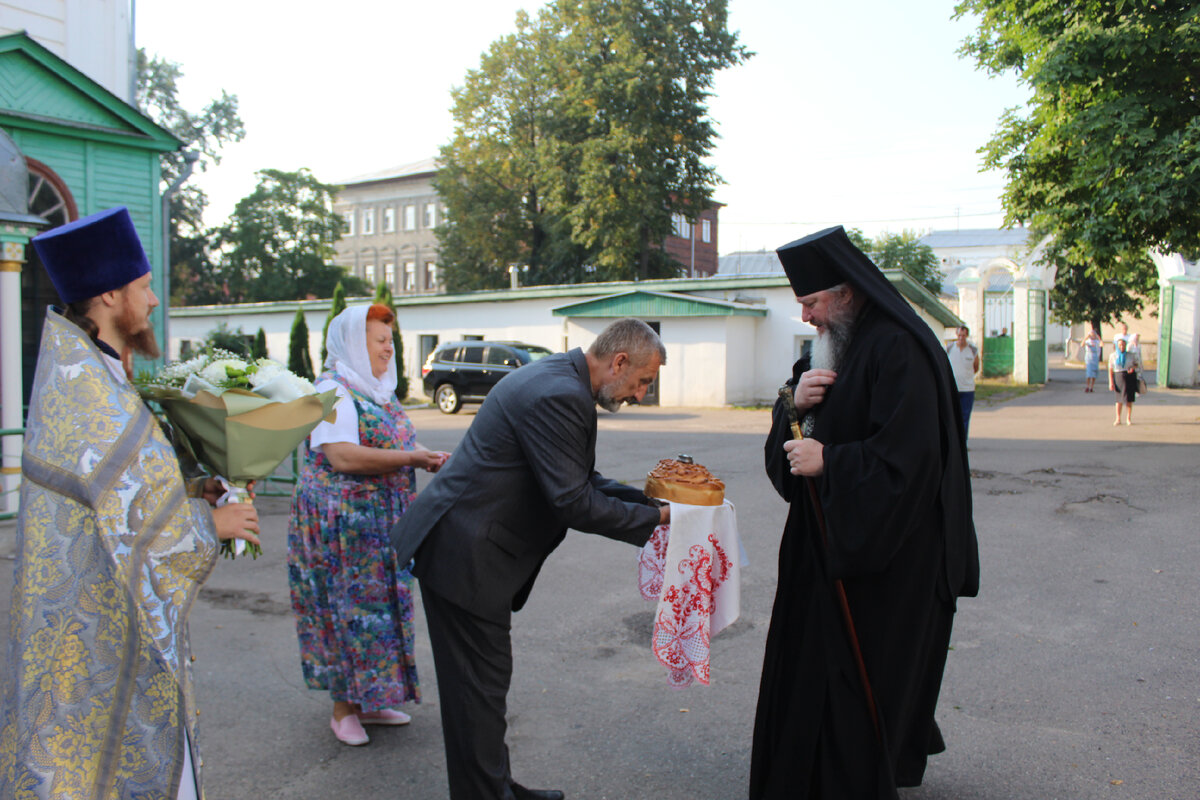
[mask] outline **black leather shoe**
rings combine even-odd
[[[514,797],[518,800],[564,800],[565,795],[561,790],[550,790],[528,789],[514,782],[511,785]]]

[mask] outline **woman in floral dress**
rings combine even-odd
[[[397,378],[392,340],[393,313],[384,305],[349,307],[329,323],[325,371],[316,384],[318,391],[338,390],[337,420],[320,424],[309,437],[309,445],[293,499],[288,539],[288,572],[305,682],[310,688],[329,691],[333,702],[331,727],[337,739],[349,745],[363,745],[369,741],[363,724],[404,725],[411,717],[393,707],[421,699],[414,657],[412,579],[406,565],[397,564],[388,533],[415,495],[415,467],[435,472],[449,455],[417,445],[412,424],[395,396]]]

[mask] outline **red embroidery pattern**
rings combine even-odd
[[[725,550],[719,543],[715,532],[707,535],[707,544],[694,544],[676,566],[680,579],[671,581],[659,598],[657,592],[648,596],[647,592],[656,586],[661,592],[664,582],[669,526],[660,526],[643,552],[639,574],[639,587],[648,599],[660,599],[651,648],[659,661],[669,669],[669,684],[682,689],[697,680],[706,685],[709,681],[710,620],[715,607],[714,592],[729,576],[732,564]]]
[[[669,525],[659,525],[653,532],[647,544],[640,553],[638,577],[639,583],[639,589],[644,599],[654,601],[660,597],[663,585],[664,568],[667,552]]]

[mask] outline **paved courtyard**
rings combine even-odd
[[[982,595],[961,602],[938,715],[950,749],[931,760],[924,787],[902,793],[906,800],[1180,800],[1200,796],[1200,610],[1195,589],[1200,563],[1197,490],[1200,468],[1200,390],[1153,390],[1135,404],[1134,426],[1113,428],[1111,394],[1082,392],[1082,371],[1055,369],[1047,387],[1025,397],[976,408],[969,443],[983,574]],[[762,651],[775,585],[775,558],[786,509],[762,475],[762,443],[768,411],[646,408],[601,415],[597,468],[608,476],[636,483],[659,458],[687,451],[726,480],[751,564],[743,570],[741,618],[712,642],[712,686],[672,690],[650,652],[651,606],[638,595],[632,547],[574,532],[547,563],[527,608],[514,618],[515,675],[510,700],[510,744],[514,775],[527,785],[563,788],[573,800],[731,800],[744,797]],[[264,557],[219,563],[192,615],[206,790],[209,798],[415,798],[446,798],[437,692],[423,616],[418,611],[417,656],[424,698],[408,728],[370,729],[372,744],[356,749],[339,744],[328,729],[328,698],[303,687],[284,567],[287,500],[262,498]],[[428,408],[412,412],[422,444],[452,450],[475,413],[470,407],[450,418]],[[7,616],[12,561],[0,561],[0,614]],[[0,523],[0,555],[12,558],[12,523]]]

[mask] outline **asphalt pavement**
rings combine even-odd
[[[1200,548],[1196,522],[1200,432],[1200,390],[1152,390],[1135,404],[1134,425],[1113,427],[1112,394],[1083,392],[1082,371],[1058,367],[1045,388],[1024,397],[976,406],[969,436],[975,510],[982,560],[982,594],[960,602],[938,716],[949,750],[931,759],[924,786],[901,792],[904,800],[1192,800],[1200,796],[1200,613],[1195,590]],[[729,800],[744,799],[762,652],[775,586],[778,539],[787,510],[762,474],[762,442],[770,418],[767,410],[628,408],[613,416],[601,412],[597,469],[611,477],[637,483],[659,458],[687,451],[725,480],[750,562],[742,571],[742,617],[712,642],[712,685],[673,690],[649,650],[652,606],[637,593],[634,548],[574,531],[547,562],[526,609],[514,617],[515,674],[509,699],[510,747],[514,775],[527,786],[563,788],[572,800]],[[447,796],[437,692],[423,613],[417,613],[417,659],[424,697],[407,728],[369,728],[371,744],[353,749],[333,739],[327,695],[306,689],[301,676],[285,571],[287,500],[262,497],[264,557],[219,563],[191,615],[206,793],[210,799],[408,798],[438,800]],[[470,405],[453,417],[425,408],[411,411],[420,442],[451,451],[474,416]],[[8,610],[12,571],[0,562],[0,615]],[[0,556],[12,558],[13,523],[0,523]]]

